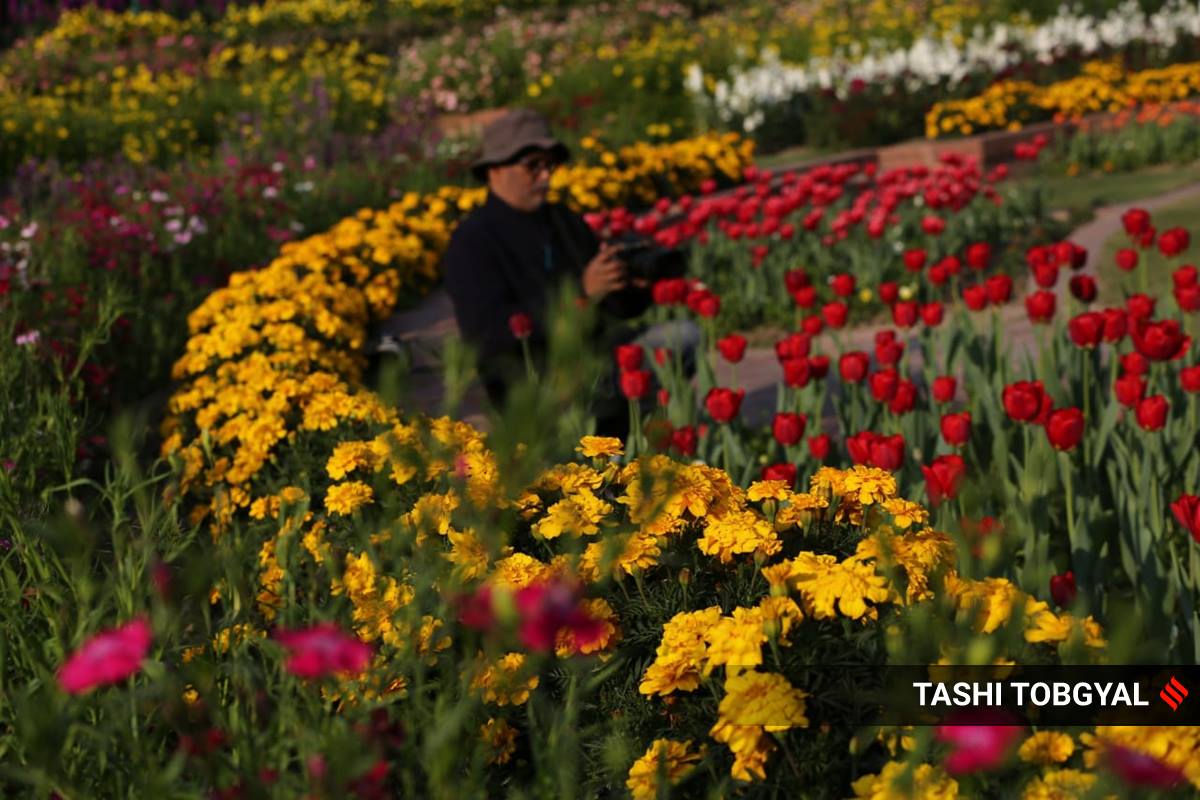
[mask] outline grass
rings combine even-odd
[[[1156,196],[1195,182],[1200,182],[1200,162],[1185,166],[1166,164],[1126,173],[1112,174],[1099,173],[1072,177],[1060,176],[1049,178],[1023,177],[1017,179],[1018,185],[1029,185],[1040,179],[1045,191],[1046,208],[1066,211],[1073,226],[1087,222],[1098,207]]]
[[[1184,254],[1169,261],[1156,248],[1149,250],[1138,250],[1140,258],[1138,267],[1128,274],[1116,267],[1115,256],[1118,249],[1132,246],[1124,230],[1117,230],[1105,242],[1097,271],[1099,290],[1098,305],[1123,305],[1127,296],[1138,292],[1160,298],[1160,304],[1168,301],[1173,287],[1171,273],[1182,264],[1195,262],[1196,240]],[[1153,222],[1159,232],[1181,226],[1189,229],[1195,238],[1200,232],[1194,229],[1199,201],[1194,198],[1151,213]]]

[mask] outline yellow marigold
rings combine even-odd
[[[1025,639],[1032,643],[1056,643],[1068,640],[1077,629],[1081,632],[1082,638],[1088,648],[1104,648],[1107,644],[1099,623],[1090,615],[1081,621],[1068,613],[1057,615],[1047,609],[1042,609],[1031,615],[1027,622]]]
[[[846,472],[842,484],[842,494],[855,500],[864,507],[895,498],[897,490],[895,478],[891,473],[877,468],[857,465]]]
[[[704,748],[693,752],[694,743],[690,740],[681,742],[665,739],[656,739],[647,750],[630,768],[626,784],[634,800],[656,800],[661,794],[661,778],[665,778],[668,786],[675,786],[684,780],[693,770],[704,755]]]
[[[349,515],[364,505],[372,502],[374,496],[372,488],[366,484],[357,480],[331,486],[328,490],[325,499],[325,508],[332,513],[342,515]]]
[[[715,606],[702,610],[677,614],[663,626],[663,638],[656,651],[656,659],[647,669],[639,686],[639,692],[644,695],[667,695],[677,691],[691,691],[699,686],[700,676],[706,657],[705,632],[721,619],[722,613],[720,607]]]
[[[524,677],[526,657],[523,653],[512,652],[503,656],[494,664],[488,664],[478,671],[471,684],[471,689],[480,690],[484,701],[501,705],[523,705],[529,698],[530,694],[539,684],[539,677],[535,675]]]
[[[1096,775],[1073,769],[1058,769],[1048,771],[1039,777],[1035,778],[1026,785],[1021,800],[1082,800],[1088,796],[1097,779]]]
[[[833,555],[820,555],[805,551],[790,562],[789,585],[801,594],[806,614],[819,619],[827,619],[835,617],[835,608],[848,618],[859,619],[866,615],[874,617],[877,612],[868,606],[868,602],[877,604],[888,601],[892,595],[885,578],[876,574],[874,566],[851,559],[839,563]]]
[[[490,579],[494,586],[518,590],[550,577],[551,569],[548,565],[531,556],[521,553],[515,553],[496,562]]]
[[[380,577],[369,554],[365,553],[355,554],[347,553],[345,559],[345,570],[340,580],[335,580],[330,592],[336,596],[343,594],[347,595],[354,606],[353,619],[358,624],[357,631],[364,640],[369,642],[380,638],[394,646],[403,646],[403,641],[393,619],[398,610],[412,601],[414,594],[412,587],[406,584],[401,584],[389,576]]]
[[[786,501],[778,510],[775,519],[775,527],[781,531],[792,527],[807,525],[813,516],[829,506],[829,500],[826,496],[810,493],[791,493]]]
[[[893,498],[883,502],[883,507],[893,518],[893,523],[897,528],[905,529],[915,525],[925,525],[928,521],[929,515],[927,510],[919,504],[910,501],[902,498]]]
[[[909,766],[903,761],[893,761],[884,765],[880,773],[864,775],[851,784],[857,798],[867,798],[871,800],[953,800],[958,797],[958,784],[939,767],[928,764],[919,764],[909,773]]]
[[[962,579],[954,575],[947,575],[946,588],[950,595],[955,598],[959,613],[973,619],[977,631],[983,633],[992,633],[1002,625],[1008,622],[1017,603],[1021,603],[1023,608],[1029,598],[1007,579],[1001,578],[987,578],[982,580]]]
[[[447,535],[452,546],[449,552],[444,555],[450,562],[456,565],[455,578],[460,581],[467,582],[473,581],[482,577],[486,574],[489,563],[489,554],[483,543],[470,531],[458,531],[451,529]]]
[[[764,629],[764,620],[760,608],[735,608],[732,615],[723,617],[720,621],[705,632],[705,641],[708,646],[704,665],[701,673],[706,678],[716,666],[751,668],[762,664],[761,647],[769,641]]]
[[[508,763],[516,749],[517,730],[504,719],[491,718],[480,728],[480,738],[491,747],[491,753],[488,758],[488,763],[500,765]]]
[[[725,694],[718,707],[718,719],[709,733],[715,740],[725,743],[735,756],[730,775],[739,781],[765,780],[765,761],[774,747],[766,733],[781,732],[796,727],[807,727],[805,693],[791,685],[784,676],[774,673],[765,673],[749,670],[726,671]]]
[[[906,601],[910,603],[928,599],[933,593],[929,586],[929,578],[936,573],[948,574],[953,568],[956,561],[956,547],[948,535],[927,528],[918,532],[897,535],[891,534],[885,525],[876,535],[863,539],[856,548],[855,558],[859,560],[874,559],[886,568],[894,564],[903,569],[907,582]]]
[[[535,535],[548,539],[556,538],[566,533],[576,536],[597,534],[600,529],[600,525],[606,516],[612,512],[612,505],[596,497],[589,489],[581,488],[556,503],[549,508],[545,517],[534,524],[532,529]]]
[[[781,501],[788,499],[792,493],[787,483],[781,480],[772,480],[768,481],[757,481],[751,484],[747,492],[748,501],[756,502],[766,499]]]
[[[1019,748],[1018,755],[1024,761],[1044,766],[1064,762],[1070,758],[1074,751],[1075,747],[1072,737],[1065,733],[1057,731],[1040,731],[1033,734],[1025,740]]]
[[[585,436],[580,439],[580,443],[575,450],[588,458],[605,458],[623,454],[623,445],[620,439],[612,437],[592,436]]]
[[[350,473],[361,468],[374,468],[375,456],[368,442],[354,441],[338,443],[326,463],[326,472],[332,480],[340,480]]]
[[[717,556],[722,563],[731,563],[734,555],[758,552],[768,556],[779,552],[783,547],[771,523],[753,511],[743,511],[729,514],[722,517],[709,519],[704,535],[697,542],[699,549],[707,555]]]
[[[786,644],[786,638],[793,628],[803,620],[803,611],[790,597],[782,596],[771,596],[763,599],[757,608],[761,615],[763,622],[763,629],[768,638],[777,637]]]

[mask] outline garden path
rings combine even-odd
[[[444,289],[439,288],[423,299],[417,307],[395,314],[382,324],[380,331],[402,343],[410,359],[408,399],[411,408],[433,414],[440,413],[444,396],[438,354],[442,341],[457,334],[452,305]],[[775,411],[776,387],[783,377],[772,347],[749,347],[741,364],[734,366],[719,360],[716,370],[718,385],[736,385],[746,388],[742,416],[750,425],[765,425]],[[1200,205],[1200,183],[1194,183],[1154,197],[1097,208],[1092,220],[1073,231],[1069,238],[1088,250],[1088,259],[1081,272],[1095,277],[1105,243],[1111,235],[1121,230],[1121,215],[1135,205],[1151,212],[1195,199]],[[1023,353],[1036,351],[1036,334],[1021,301],[1004,306],[1000,315],[1014,358],[1021,358]],[[877,331],[893,326],[874,324],[840,331],[836,339],[829,332],[816,338],[819,349],[825,353],[857,348],[871,353]],[[486,430],[485,401],[481,388],[473,382],[457,413],[458,417]],[[911,368],[919,370],[922,358],[916,339],[908,344]],[[1061,280],[1057,288],[1061,305],[1065,303],[1068,282]]]

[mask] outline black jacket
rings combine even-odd
[[[564,205],[547,203],[534,212],[522,212],[490,192],[485,203],[462,220],[454,231],[443,260],[446,287],[454,305],[457,322],[463,339],[475,349],[479,373],[492,404],[502,406],[509,384],[524,372],[521,344],[509,331],[510,316],[523,312],[530,316],[534,327],[528,343],[539,366],[544,355],[549,306],[563,282],[568,282],[573,292],[582,297],[582,273],[599,248],[599,241],[584,219]],[[632,329],[618,322],[640,315],[652,303],[649,292],[631,287],[607,296],[599,305],[600,329],[592,332],[598,349],[604,350],[633,336]]]

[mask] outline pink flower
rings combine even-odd
[[[72,694],[81,694],[97,686],[118,682],[136,673],[147,653],[152,639],[152,633],[148,620],[139,617],[120,626],[95,635],[74,652],[60,668],[58,680],[64,690]]]
[[[515,594],[516,605],[521,617],[519,636],[522,643],[532,650],[547,652],[554,649],[557,636],[564,628],[570,633],[577,649],[584,649],[601,638],[605,630],[604,623],[588,615],[581,603],[581,598],[578,585],[558,578],[526,586]]]
[[[1126,783],[1133,786],[1144,786],[1162,789],[1169,789],[1181,783],[1185,778],[1184,773],[1175,767],[1165,764],[1148,754],[1117,745],[1110,745],[1107,749],[1107,765]]]
[[[945,724],[938,727],[935,734],[936,740],[950,743],[953,749],[943,762],[945,769],[953,775],[994,769],[1005,761],[1013,745],[1025,729],[1016,725],[996,725],[980,724],[993,719],[1000,720],[1002,715],[983,712],[974,713],[968,712],[956,716],[957,721],[965,724]]]
[[[370,646],[351,635],[345,633],[332,623],[326,622],[306,629],[292,630],[277,630],[273,636],[290,652],[285,668],[291,673],[304,678],[314,678],[337,673],[358,674],[365,669],[372,655]]]

